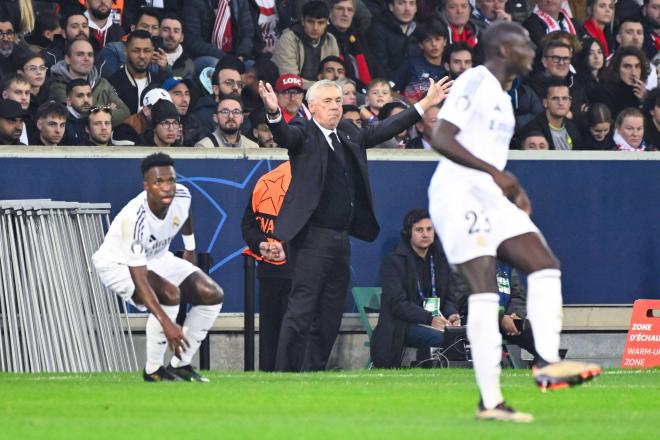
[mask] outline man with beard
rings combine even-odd
[[[177,142],[185,146],[192,146],[206,135],[209,131],[205,131],[195,116],[189,113],[191,98],[192,81],[184,78],[176,77],[171,77],[163,82],[162,88],[167,91],[181,118],[182,129]]]
[[[0,80],[16,72],[13,63],[9,61],[12,60],[12,56],[17,50],[16,38],[17,36],[13,24],[8,17],[0,14]]]
[[[105,78],[101,78],[94,64],[94,51],[91,43],[86,40],[75,40],[68,47],[65,59],[57,63],[51,70],[52,82],[50,88],[50,95],[53,100],[64,103],[66,102],[66,84],[76,78],[86,79],[91,84],[94,103],[98,105],[107,105],[113,107],[113,127],[119,124],[131,114],[125,103],[121,100],[112,86]]]
[[[15,101],[8,99],[0,99],[0,145],[26,145],[20,142],[20,138],[23,130],[23,122],[26,116],[20,105]]]
[[[162,48],[164,51],[167,62],[167,66],[171,69],[172,75],[192,80],[195,73],[195,67],[193,61],[189,55],[184,52],[182,44],[184,40],[184,35],[182,21],[179,16],[171,12],[164,14],[161,21],[160,30],[160,37],[162,40]]]
[[[88,136],[88,145],[97,146],[109,146],[114,145],[112,141],[112,134],[113,134],[111,122],[112,114],[112,110],[107,107],[95,107],[90,110],[88,117],[85,120],[85,129]]]
[[[80,78],[70,80],[66,87],[67,99],[66,103],[67,107],[67,118],[65,134],[61,145],[73,146],[82,144],[85,138],[85,117],[93,104],[93,98],[91,86],[87,80]]]
[[[65,56],[65,47],[78,39],[89,40],[89,27],[87,17],[81,13],[73,13],[61,19],[61,26],[63,30],[63,36],[55,36],[53,42],[41,52],[46,62],[46,66],[50,68],[58,62],[63,60]]]
[[[122,66],[126,64],[127,56],[126,41],[108,42],[98,56],[104,60],[101,75],[108,78],[115,74]],[[148,33],[154,41],[159,37],[160,25],[160,16],[158,11],[153,8],[146,8],[140,15],[138,21],[130,26],[130,31],[142,30]],[[167,68],[164,52],[155,47],[148,67],[150,71],[156,73]]]
[[[114,87],[119,97],[128,107],[131,114],[138,112],[140,108],[139,103],[139,98],[146,87],[153,82],[162,83],[166,78],[165,74],[149,72],[148,67],[153,57],[154,49],[154,45],[150,35],[147,31],[141,30],[135,30],[129,34],[126,45],[126,64],[116,72],[109,79],[110,84]]]
[[[452,79],[456,79],[465,71],[472,67],[473,63],[473,51],[466,42],[457,42],[449,45],[444,51],[442,58],[443,62],[443,66]]]
[[[272,133],[269,127],[265,121],[265,110],[261,109],[257,111],[253,111],[250,115],[250,119],[252,128],[252,137],[257,141],[259,148],[279,148],[279,145],[275,141]]]
[[[203,96],[199,99],[194,107],[193,113],[198,120],[202,125],[206,134],[213,132],[215,128],[213,121],[213,116],[216,111],[218,97],[222,95],[234,94],[241,95],[245,86],[241,75],[245,74],[245,68],[243,62],[239,59],[233,56],[227,55],[216,64],[211,80],[212,84],[212,94]]]
[[[244,136],[241,136],[240,129],[243,123],[243,104],[240,96],[234,94],[221,97],[217,104],[216,113],[213,118],[217,125],[217,129],[212,134],[195,144],[195,147],[204,148],[224,147],[225,148],[258,148],[258,145]]]
[[[115,41],[120,41],[123,35],[123,29],[110,18],[109,18],[112,11],[112,6],[113,0],[87,0],[87,10],[85,14],[89,21],[89,26],[91,29],[91,37],[98,42],[98,48],[102,50],[107,43]]]

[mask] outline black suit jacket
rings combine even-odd
[[[274,234],[280,240],[289,241],[296,237],[305,226],[318,205],[324,184],[328,162],[329,146],[322,132],[313,120],[294,119],[287,124],[282,117],[277,123],[267,122],[278,145],[288,149],[292,171],[292,179],[280,211]],[[375,241],[380,229],[374,213],[367,164],[366,148],[379,144],[411,126],[421,118],[416,109],[412,107],[375,125],[359,129],[349,120],[341,120],[337,128],[337,133],[348,154],[352,154],[359,171],[356,181],[357,192],[354,221],[349,232],[352,236],[367,241]]]

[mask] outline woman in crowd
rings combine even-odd
[[[583,41],[583,50],[575,57],[576,79],[584,89],[588,103],[602,102],[606,92],[604,88],[604,76],[606,61],[603,47],[599,41],[592,38],[585,38]]]
[[[586,34],[600,43],[604,52],[605,58],[609,57],[613,50],[615,43],[615,38],[612,31],[614,19],[614,0],[587,0],[587,13],[590,15],[583,25]]]
[[[601,103],[592,104],[586,114],[587,129],[583,131],[585,134],[582,149],[589,150],[615,150],[615,145],[612,136],[612,118],[611,113],[608,107]]]
[[[620,151],[643,151],[647,149],[644,139],[644,120],[642,112],[636,108],[627,108],[620,112],[616,119],[615,128],[613,139],[616,145],[616,149]]]

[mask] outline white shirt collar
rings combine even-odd
[[[334,130],[330,130],[323,127],[314,119],[312,119],[313,121],[322,132],[326,140],[330,147],[330,148],[334,150],[334,148],[332,145],[332,141],[330,137],[330,134],[335,133],[338,137],[336,129]]]

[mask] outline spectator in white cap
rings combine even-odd
[[[139,145],[146,130],[151,127],[151,107],[160,100],[165,100],[173,102],[168,92],[162,88],[152,87],[144,90],[141,96],[142,108],[138,113],[133,114],[124,120],[122,124],[117,127],[114,131],[113,138],[120,141],[130,141],[135,145]]]

